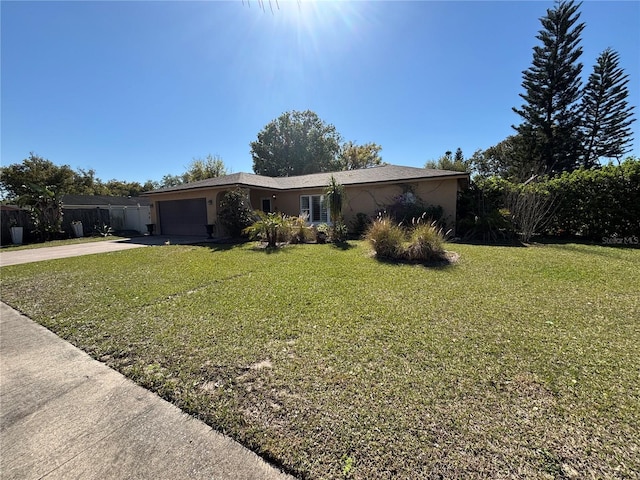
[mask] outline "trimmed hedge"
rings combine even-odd
[[[640,160],[630,157],[617,166],[611,164],[597,169],[581,169],[566,173],[548,182],[550,190],[558,194],[558,204],[550,223],[551,233],[578,235],[600,240],[604,237],[616,236],[621,237],[640,236]]]
[[[629,157],[619,165],[612,164],[590,169],[579,169],[548,180],[537,182],[526,186],[548,194],[555,200],[548,216],[543,223],[546,229],[537,233],[565,236],[580,236],[599,241],[609,238],[640,237],[640,159]],[[507,200],[509,192],[517,191],[521,187],[498,177],[475,179],[469,188],[459,196],[457,231],[462,237],[491,242],[510,237],[518,228],[508,209]]]

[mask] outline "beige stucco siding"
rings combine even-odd
[[[357,213],[362,212],[371,216],[386,206],[392,204],[395,197],[403,193],[408,186],[414,194],[428,204],[433,205],[439,205],[444,209],[443,218],[450,228],[455,224],[456,211],[457,179],[444,179],[437,180],[424,181],[417,183],[413,183],[389,185],[380,185],[347,187],[346,192],[346,204],[343,211],[346,223],[349,224],[355,217]]]
[[[292,216],[296,216],[300,215],[300,197],[303,195],[323,195],[323,189],[317,188],[319,189],[312,189],[293,191],[280,191],[276,193],[276,198],[274,202],[274,210]]]
[[[388,185],[378,184],[359,186],[345,186],[346,200],[343,211],[347,225],[355,218],[356,214],[362,212],[372,217],[385,206],[391,204],[396,196],[403,193],[408,186],[414,193],[428,204],[441,206],[444,211],[444,219],[451,228],[455,222],[456,210],[456,201],[458,186],[457,179],[439,179],[413,183]],[[272,209],[292,216],[300,214],[300,196],[305,195],[320,195],[324,193],[323,188],[292,191],[252,191],[251,197],[252,205],[257,209],[261,204],[261,197],[276,195],[272,200]]]

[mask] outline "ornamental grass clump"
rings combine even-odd
[[[443,247],[446,240],[446,234],[435,222],[429,223],[423,223],[423,218],[413,221],[411,227],[405,229],[388,217],[378,217],[370,226],[365,236],[374,250],[377,257],[401,261],[418,262],[428,262],[446,259],[446,252]]]
[[[404,254],[407,260],[412,261],[431,261],[444,259],[446,253],[444,249],[445,235],[442,229],[433,222],[431,224],[416,222],[409,234],[409,241],[404,250]]]
[[[397,259],[401,253],[402,249],[402,245],[405,240],[405,231],[389,217],[384,216],[380,216],[370,225],[365,235],[365,238],[373,248],[377,257],[382,258]]]

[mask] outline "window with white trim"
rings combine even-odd
[[[302,195],[300,198],[300,211],[302,215],[307,215],[309,223],[327,223],[330,221],[329,214],[327,207],[327,203],[325,200],[324,195]]]

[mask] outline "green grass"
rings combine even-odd
[[[329,245],[300,245],[269,252],[244,245],[231,247],[161,246],[2,268],[2,299],[104,362],[302,478],[637,478],[640,467],[640,250],[568,244],[524,248],[447,245],[461,255],[458,265],[436,268],[380,262],[372,258],[365,243],[353,242],[353,248],[339,249]]]
[[[32,243],[20,245],[3,245],[1,251],[12,251],[32,249],[48,247],[53,247],[60,246],[95,242],[109,240],[116,240],[123,239],[123,237],[111,236],[104,237],[100,236],[95,237],[88,237],[48,241],[46,242]]]

